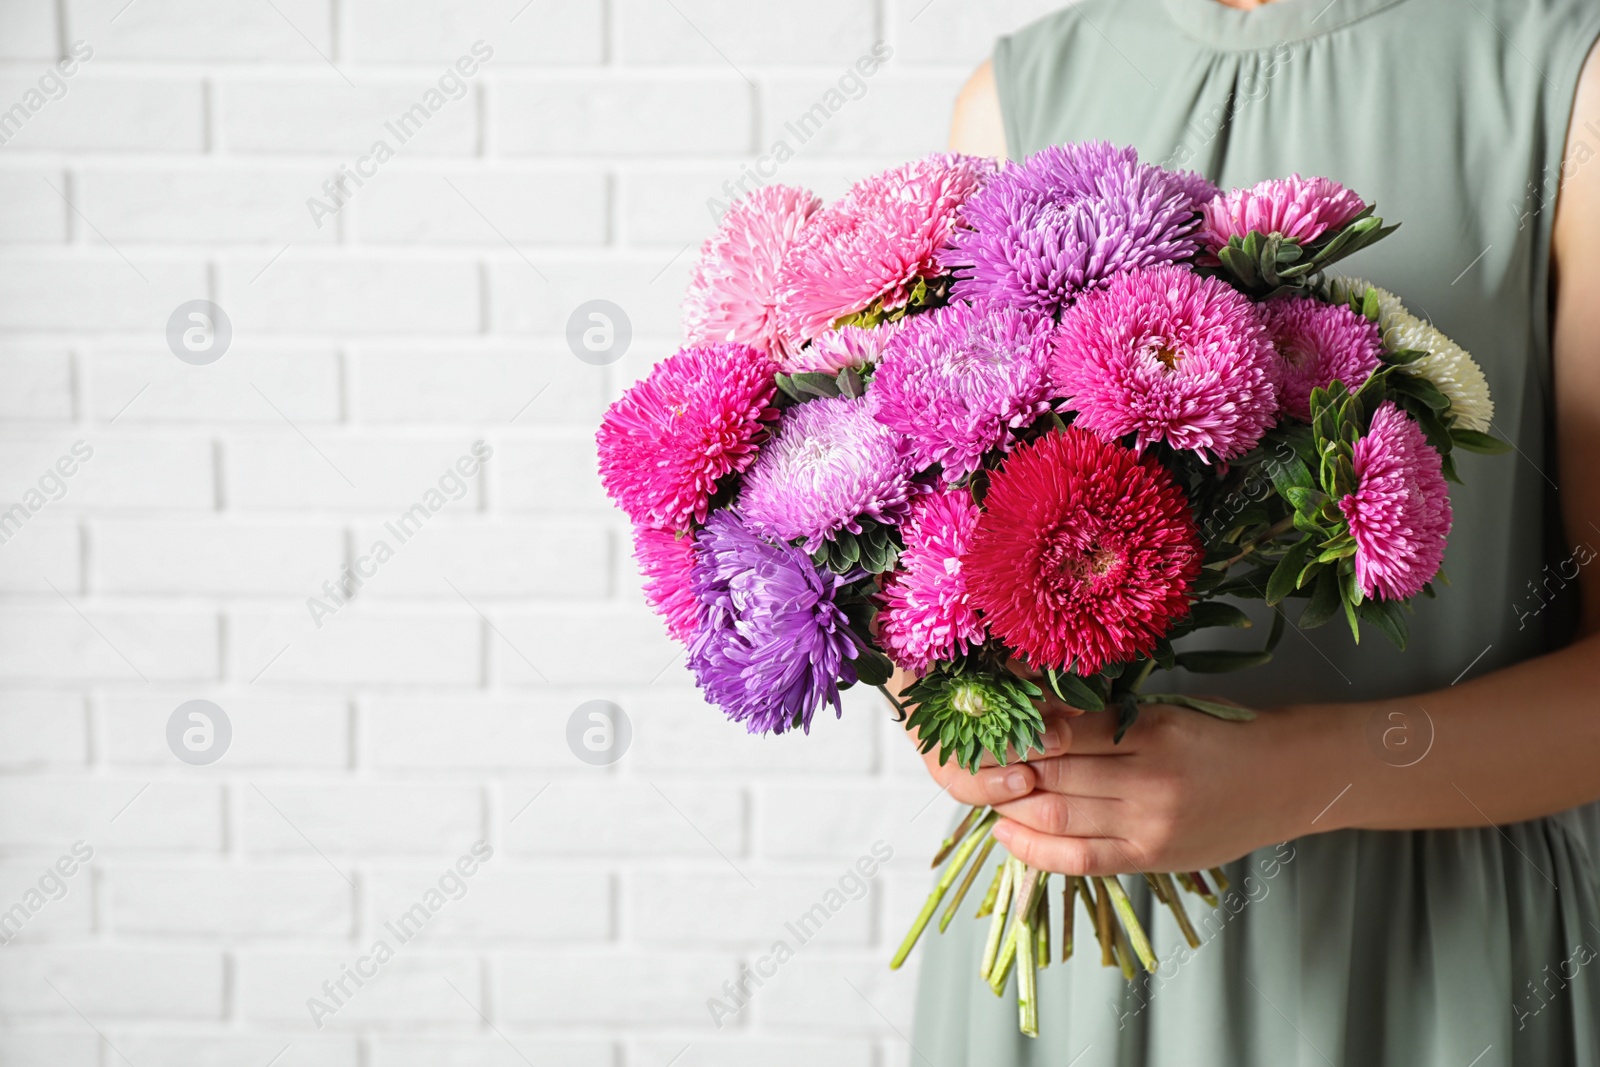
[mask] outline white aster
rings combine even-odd
[[[1472,356],[1438,329],[1410,313],[1393,293],[1373,285],[1379,305],[1379,325],[1385,345],[1391,351],[1410,349],[1426,353],[1422,358],[1401,368],[1404,372],[1428,380],[1449,398],[1459,427],[1488,433],[1492,421],[1494,408],[1486,378]],[[1331,278],[1327,285],[1328,296],[1332,301],[1345,303],[1364,294],[1370,283],[1356,278]]]

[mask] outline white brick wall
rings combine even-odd
[[[1053,6],[1048,0],[740,0],[0,0],[0,114],[22,101],[21,128],[0,128],[0,512],[31,498],[24,522],[0,541],[0,913],[32,899],[21,933],[0,947],[0,1067],[269,1064],[285,1067],[743,1067],[889,1067],[919,1060],[905,1045],[915,976],[885,969],[949,812],[876,699],[850,699],[843,722],[820,717],[809,738],[751,738],[706,707],[639,593],[625,525],[602,498],[591,438],[603,406],[675,344],[678,300],[715,200],[880,39],[894,54],[778,174],[833,197],[856,175],[941,146],[951,97],[994,36]],[[881,838],[895,859],[719,1031],[705,1007]],[[479,441],[493,456],[320,627],[306,607]],[[494,852],[319,1030],[306,1008],[482,839]],[[480,39],[494,50],[409,140],[336,206],[325,192]],[[581,363],[565,346],[567,316],[595,297],[622,305],[635,333],[628,356],[608,369]],[[631,716],[633,747],[611,768],[583,764],[566,747],[568,715],[590,699],[613,700]],[[167,747],[168,716],[194,698],[223,706],[233,726],[230,751],[209,767],[181,763]],[[206,367],[180,362],[167,347],[167,320],[181,302],[219,302],[235,330],[229,351]],[[45,873],[80,841],[94,857],[59,885]],[[81,40],[64,93],[39,82]],[[48,474],[79,440],[93,452],[59,482]],[[308,197],[339,209],[313,220]]]

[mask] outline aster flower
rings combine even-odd
[[[912,673],[925,673],[936,661],[948,661],[984,640],[984,628],[971,604],[962,572],[962,557],[968,547],[980,513],[967,489],[942,489],[918,498],[901,530],[905,546],[899,557],[899,567],[885,578],[877,619],[880,640],[895,662]]]
[[[686,347],[659,363],[607,410],[597,434],[600,478],[609,496],[638,524],[678,531],[704,520],[719,478],[745,470],[755,459],[759,437],[779,414],[773,406],[776,365],[760,351],[738,343]]]
[[[643,590],[647,601],[665,621],[670,636],[681,642],[687,641],[695,631],[699,605],[691,588],[690,577],[695,557],[695,540],[690,534],[646,526],[635,526],[633,533],[635,558],[645,579]]]
[[[889,342],[873,380],[871,394],[878,402],[878,419],[908,440],[913,468],[920,470],[940,463],[946,481],[954,481],[975,470],[988,450],[1010,448],[1010,431],[1027,425],[1050,409],[1048,367],[1054,322],[1047,314],[1004,308],[977,309],[965,304],[953,304],[907,319]]]
[[[792,408],[785,413],[775,435],[745,475],[738,507],[747,524],[757,533],[782,541],[802,539],[809,553],[842,530],[861,534],[863,518],[894,525],[904,516],[912,498],[911,468],[903,440],[875,418],[877,404],[870,396],[863,398],[842,397],[817,399]]]
[[[1482,370],[1469,353],[1439,330],[1409,312],[1394,294],[1360,279],[1335,277],[1328,284],[1330,299],[1343,303],[1362,299],[1369,287],[1375,291],[1379,310],[1379,327],[1385,344],[1390,351],[1413,350],[1425,353],[1420,360],[1400,366],[1399,371],[1428,380],[1451,400],[1451,410],[1461,428],[1487,433],[1491,428],[1494,406],[1487,381]]]
[[[765,540],[743,525],[731,512],[717,511],[698,534],[692,588],[701,608],[700,626],[690,645],[687,662],[705,696],[751,732],[781,733],[798,725],[808,731],[814,712],[826,702],[841,714],[840,685],[857,681],[852,662],[858,651],[837,599],[844,584],[840,577],[816,567],[802,550]]]
[[[1182,267],[1163,266],[1116,276],[1105,289],[1084,294],[1062,317],[1055,343],[1052,371],[1055,388],[1078,413],[1076,424],[1112,439],[1133,433],[1137,451],[1157,441],[1196,452],[1204,460],[1236,458],[1253,448],[1277,416],[1275,355],[1255,305],[1229,285]]]
[[[986,751],[1003,765],[1011,748],[1022,754],[1031,749],[1042,750],[1043,717],[1034,702],[1044,694],[1040,688],[1008,671],[984,666],[970,658],[938,663],[902,695],[916,706],[905,726],[918,737],[920,750],[926,753],[938,747],[941,767],[954,755],[959,765],[976,774]]]
[[[1263,320],[1278,355],[1277,382],[1280,410],[1299,420],[1310,421],[1310,392],[1316,388],[1325,388],[1336,379],[1353,392],[1359,389],[1379,366],[1382,344],[1377,327],[1345,304],[1332,304],[1307,296],[1280,296],[1259,305]]]
[[[1197,252],[1196,211],[1216,190],[1199,175],[1174,173],[1139,161],[1133,148],[1115,148],[1105,141],[1048,147],[1019,164],[1010,163],[965,206],[969,229],[958,232],[939,261],[958,275],[951,292],[957,297],[1055,314],[1080,290],[1100,285],[1113,276],[1137,268],[1188,260]]]
[[[1213,252],[1227,245],[1232,237],[1243,237],[1253,231],[1268,235],[1277,234],[1303,245],[1312,243],[1326,232],[1343,227],[1368,207],[1360,197],[1337,182],[1323,177],[1303,178],[1297,174],[1283,179],[1270,179],[1244,189],[1235,189],[1218,196],[1203,206],[1202,239],[1207,250]]]
[[[1355,563],[1357,581],[1364,596],[1395,600],[1413,597],[1439,572],[1453,518],[1439,453],[1429,445],[1421,428],[1395,404],[1386,401],[1373,416],[1368,433],[1355,443],[1352,463],[1357,488],[1338,502],[1356,544]]]
[[[889,340],[900,327],[901,322],[890,320],[869,328],[849,325],[821,333],[812,342],[781,361],[781,368],[785,373],[820,372],[835,374],[847,368],[861,369],[878,363]]]
[[[937,153],[858,181],[845,196],[813,216],[786,257],[780,272],[779,325],[789,336],[806,341],[818,336],[840,318],[875,304],[888,311],[908,302],[914,282],[939,274],[936,254],[963,220],[963,204],[996,170],[991,160],[954,153]]]
[[[1038,667],[1069,668],[1085,676],[1150,653],[1160,638],[1189,612],[1189,586],[1199,574],[1202,552],[1187,498],[1168,472],[1151,457],[1140,459],[1131,450],[1073,426],[1019,447],[991,477],[984,508],[961,566],[972,603],[981,613],[992,634]]]
[[[705,241],[691,277],[683,308],[683,330],[687,343],[737,342],[747,344],[780,359],[791,352],[796,343],[780,329],[776,315],[778,269],[784,255],[793,246],[805,222],[821,207],[821,200],[807,190],[771,184],[756,190],[732,206],[722,219],[717,231]]]

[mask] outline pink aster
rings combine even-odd
[[[812,217],[783,262],[777,315],[781,330],[804,342],[819,335],[838,319],[876,303],[889,310],[905,305],[915,280],[940,273],[936,255],[962,223],[962,205],[997,169],[992,160],[954,153],[937,153],[858,181],[841,199]]]
[[[966,304],[953,304],[906,319],[890,343],[873,378],[871,392],[879,402],[878,418],[908,440],[914,467],[920,470],[939,463],[946,481],[954,481],[976,470],[989,450],[1009,450],[1012,431],[1025,427],[1050,410],[1049,359],[1055,323],[1048,314],[994,306],[978,309]]]
[[[939,490],[918,498],[901,530],[905,545],[896,570],[886,577],[881,595],[882,608],[877,617],[880,639],[893,660],[908,672],[925,673],[936,661],[948,661],[984,640],[985,629],[970,601],[962,573],[962,557],[968,549],[981,512],[965,488]]]
[[[862,398],[837,397],[810,401],[787,410],[774,436],[744,478],[737,507],[746,525],[758,534],[779,541],[802,541],[808,553],[843,530],[860,534],[862,518],[893,524],[903,519],[912,497],[911,469],[902,438],[875,418],[876,404],[870,395]]]
[[[1161,266],[1115,276],[1105,289],[1086,292],[1063,314],[1056,338],[1052,370],[1055,389],[1078,414],[1076,424],[1111,440],[1133,434],[1137,452],[1156,442],[1197,452],[1204,461],[1231,459],[1248,452],[1274,422],[1277,412],[1275,355],[1255,304],[1226,284],[1179,266]]]
[[[1265,235],[1278,234],[1304,244],[1311,243],[1328,231],[1340,228],[1352,220],[1367,207],[1361,198],[1337,182],[1323,177],[1303,178],[1297,174],[1287,178],[1266,180],[1248,188],[1230,190],[1202,206],[1202,242],[1211,253],[1227,245],[1232,236],[1244,237],[1253,230]]]
[[[1394,600],[1414,597],[1439,572],[1453,518],[1439,453],[1431,447],[1419,425],[1394,404],[1386,401],[1373,417],[1368,433],[1354,445],[1353,465],[1358,488],[1338,502],[1357,545],[1355,560],[1357,582],[1365,596]]]
[[[821,200],[807,190],[769,184],[741,199],[723,217],[717,231],[704,242],[683,305],[683,332],[688,343],[733,342],[748,344],[780,359],[796,345],[780,328],[775,314],[779,266],[809,218],[821,205]]]
[[[821,333],[809,344],[782,360],[781,368],[785,373],[820,372],[835,374],[849,367],[862,369],[878,362],[889,340],[900,327],[901,322],[885,322],[869,328],[848,325]]]
[[[1314,388],[1326,388],[1336,379],[1355,392],[1379,366],[1382,343],[1378,326],[1344,305],[1329,304],[1308,296],[1282,296],[1260,304],[1262,317],[1278,356],[1277,377],[1280,410],[1302,421],[1310,421],[1310,394]]]
[[[643,589],[646,599],[665,621],[670,637],[686,643],[695,633],[699,605],[691,585],[691,573],[695,558],[695,539],[691,534],[637,525],[633,530],[635,558],[645,579]]]
[[[608,494],[636,524],[686,531],[691,522],[704,522],[719,479],[744,470],[754,461],[760,437],[779,413],[773,406],[776,366],[763,352],[737,343],[685,347],[659,363],[607,410],[597,434],[600,478]]]

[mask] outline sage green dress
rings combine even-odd
[[[1010,157],[1019,159],[1050,144],[1098,138],[1135,146],[1146,161],[1198,170],[1225,188],[1293,172],[1332,176],[1377,203],[1379,215],[1404,224],[1394,236],[1340,265],[1392,290],[1473,353],[1485,369],[1496,403],[1495,432],[1517,444],[1518,455],[1460,458],[1464,486],[1452,486],[1455,525],[1439,599],[1419,604],[1405,654],[1373,633],[1358,649],[1342,625],[1285,635],[1274,665],[1197,684],[1258,704],[1378,697],[1431,690],[1534,656],[1569,639],[1573,612],[1552,576],[1572,571],[1559,526],[1551,424],[1549,249],[1556,190],[1578,73],[1600,30],[1600,0],[1280,0],[1246,13],[1209,0],[1085,0],[998,42],[993,58]],[[1041,973],[1039,1039],[1020,1037],[1012,994],[996,1000],[975,975],[985,924],[963,916],[943,935],[926,935],[913,1048],[904,1062],[931,1067],[1178,1065],[1185,1067],[1479,1067],[1600,1065],[1600,810],[1591,807],[1513,826],[1426,832],[1341,831],[1302,838],[1230,865],[1234,890],[1215,914],[1190,898],[1206,944],[1190,955],[1165,909],[1154,915],[1151,935],[1165,964],[1157,977],[1128,986],[1116,970],[1103,968],[1082,920],[1078,955]],[[1570,165],[1600,166],[1600,128],[1579,132]],[[1409,723],[1421,752],[1427,724]],[[1411,758],[1376,745],[1373,758]]]

